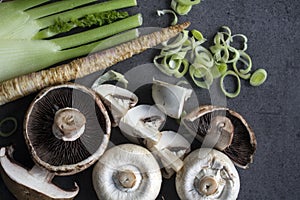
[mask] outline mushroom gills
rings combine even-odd
[[[16,164],[12,157],[13,149],[12,147],[3,147],[0,151],[0,161],[1,165],[0,168],[2,178],[7,187],[17,199],[22,200],[27,199],[34,200],[69,199],[73,199],[79,193],[79,188],[75,182],[75,189],[71,191],[65,191],[55,185],[51,183],[51,181],[54,175],[43,169],[35,165],[30,172]]]
[[[147,146],[152,146],[155,144],[157,144],[161,137],[161,134],[159,130],[162,126],[166,120],[166,116],[155,106],[145,105],[138,105],[128,111],[126,115],[120,120],[119,126],[121,131],[124,136],[132,142],[139,144],[142,142],[143,144],[147,144]]]
[[[183,110],[184,104],[187,99],[191,97],[192,91],[193,90],[189,89],[177,85],[173,85],[168,83],[156,80],[153,81],[152,92],[152,97],[157,107],[163,112],[169,116],[173,118],[179,119],[181,117]]]
[[[224,107],[221,107],[208,105],[206,106],[201,106],[195,109],[190,113],[185,116],[182,120],[184,125],[193,136],[201,142],[203,147],[211,148],[215,148],[221,151],[227,155],[234,163],[237,166],[245,169],[249,167],[249,164],[253,162],[253,157],[256,150],[256,139],[254,133],[246,121],[241,115],[236,112]]]
[[[95,162],[103,153],[108,145],[111,128],[110,120],[107,112],[98,95],[92,90],[82,85],[70,83],[54,86],[45,89],[40,92],[33,101],[27,111],[24,122],[24,137],[29,150],[35,162],[39,165],[58,175],[69,175],[77,173],[87,168]]]
[[[128,110],[136,105],[138,101],[138,97],[132,92],[128,90],[114,85],[108,84],[103,84],[95,87],[92,89],[95,91],[101,96],[112,117],[113,126],[117,126],[121,118],[126,114]]]
[[[180,199],[187,200],[192,200],[196,199],[201,200],[211,199],[218,200],[233,200],[237,199],[240,187],[240,181],[238,173],[234,166],[232,162],[226,155],[221,152],[217,150],[211,149],[204,149],[198,149],[189,154],[184,160],[184,167],[177,173],[176,178],[176,189]]]

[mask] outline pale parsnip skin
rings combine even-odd
[[[0,105],[13,101],[20,98],[49,86],[61,84],[87,75],[97,71],[105,69],[119,62],[127,59],[157,45],[174,37],[179,33],[190,25],[189,21],[185,23],[169,27],[153,33],[142,36],[134,40],[100,52],[88,56],[83,58],[76,59],[69,63],[52,68],[29,74],[17,77],[0,83]]]

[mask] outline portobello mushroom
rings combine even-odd
[[[236,112],[224,107],[212,106],[211,104],[206,106],[201,106],[197,108],[182,119],[183,124],[189,131],[192,134],[201,142],[203,147],[208,147],[215,148],[221,151],[227,155],[237,166],[245,169],[249,167],[249,164],[253,162],[253,157],[256,150],[256,146],[257,144],[254,132],[246,121],[241,115]]]
[[[28,147],[34,161],[40,166],[45,168],[56,175],[70,175],[81,171],[92,165],[104,152],[108,144],[111,130],[111,126],[108,114],[99,97],[95,92],[81,85],[69,83],[61,85],[55,86],[44,89],[34,100],[31,104],[26,115],[24,125],[24,136]]]

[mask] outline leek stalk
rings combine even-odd
[[[88,54],[96,48],[100,50],[111,47],[137,37],[138,35],[136,30],[125,33],[122,37],[118,36],[109,40],[109,37],[127,30],[135,28],[142,24],[142,18],[140,14],[129,16],[128,15],[112,16],[112,20],[108,19],[109,24],[87,30],[79,33],[70,34],[60,37],[48,38],[65,31],[61,30],[49,33],[47,29],[56,23],[58,18],[67,22],[73,20],[79,20],[83,17],[89,15],[93,15],[99,12],[110,12],[114,15],[120,15],[115,10],[137,5],[136,0],[113,0],[102,2],[95,0],[68,0],[55,2],[48,0],[15,0],[0,3],[0,10],[1,15],[0,26],[0,82],[10,79],[14,77],[37,71],[53,65],[64,60],[82,56]]]

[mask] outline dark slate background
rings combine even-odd
[[[300,195],[299,151],[300,145],[300,117],[299,68],[300,58],[299,54],[300,18],[300,2],[295,0],[279,0],[275,1],[267,0],[254,0],[250,1],[242,0],[218,0],[210,1],[206,0],[199,5],[193,7],[192,11],[186,16],[180,16],[179,23],[188,20],[192,22],[190,29],[199,29],[210,42],[221,26],[226,25],[230,27],[234,33],[245,33],[249,39],[247,52],[251,55],[253,62],[253,69],[264,68],[268,71],[268,78],[265,84],[259,87],[251,87],[247,81],[242,81],[242,87],[241,94],[236,98],[227,100],[227,106],[243,115],[255,132],[258,145],[254,161],[247,170],[238,169],[241,181],[241,187],[238,199],[245,200],[257,199],[261,200],[270,199],[274,200],[299,199]],[[16,135],[6,138],[0,138],[0,146],[5,146],[13,143],[16,147],[15,160],[30,168],[33,163],[30,158],[22,136],[22,124],[26,110],[36,94],[27,97],[8,104],[0,108],[0,119],[10,115],[17,118],[19,125]],[[144,17],[144,27],[167,27],[171,21],[171,16],[157,17],[156,9],[169,9],[170,0],[157,0],[153,1],[139,0],[138,7],[130,9],[131,13],[141,12]],[[92,167],[76,175],[65,177],[55,177],[53,182],[61,187],[70,188],[73,182],[77,182],[80,188],[80,192],[76,199],[97,199],[92,187],[91,176]],[[112,67],[112,69],[124,73],[133,67],[151,62],[152,58],[158,53],[158,49],[152,49],[140,55]],[[174,179],[165,181],[158,199],[178,199],[174,185]],[[201,105],[210,103],[210,98],[208,92],[202,89],[195,89]],[[0,200],[6,200],[14,199],[0,178]],[[78,82],[89,86],[99,74],[99,72],[78,81]],[[123,138],[119,134],[119,129],[113,129],[112,138],[116,144],[124,142]],[[149,87],[141,87],[138,92],[139,96],[149,97]],[[146,77],[148,73],[140,74],[141,78]]]

